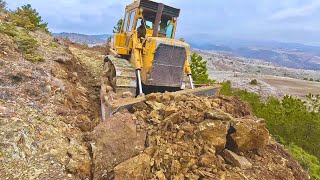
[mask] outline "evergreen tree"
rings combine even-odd
[[[6,2],[4,0],[0,0],[0,10],[4,10],[6,7]]]
[[[11,19],[13,19],[13,22],[18,26],[23,27],[27,29],[32,30],[42,29],[46,31],[47,32],[49,32],[47,28],[47,26],[48,24],[43,22],[42,18],[36,10],[32,8],[30,4],[26,4],[28,5],[24,5],[20,8],[17,8],[17,10],[13,12]]]
[[[123,23],[123,21],[124,20],[120,19],[117,24],[114,28],[113,33],[118,33],[122,30],[121,29]]]
[[[197,84],[210,84],[216,82],[213,80],[209,79],[209,76],[207,72],[207,62],[203,60],[202,56],[199,55],[195,53],[192,53],[191,56],[191,65],[190,65],[193,78],[194,82]]]

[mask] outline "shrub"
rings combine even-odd
[[[195,53],[192,53],[191,56],[191,63],[190,68],[191,66],[191,71],[193,78],[194,82],[197,84],[211,84],[215,82],[214,80],[209,79],[209,75],[207,73],[207,62],[202,60],[204,59],[199,55]]]
[[[16,35],[15,40],[18,46],[18,49],[23,55],[26,60],[34,62],[43,61],[44,59],[39,55],[35,53],[36,49],[38,45],[37,43],[38,43],[36,39],[35,39],[27,33],[21,33],[17,36]]]
[[[59,47],[59,44],[52,42],[50,42],[49,45],[50,47],[57,48]]]
[[[314,81],[314,79],[312,78],[310,78],[309,81]]]
[[[5,10],[6,6],[6,2],[4,0],[0,0],[0,11]]]
[[[259,95],[257,94],[241,90],[231,90],[231,85],[228,81],[223,87],[220,93],[226,95],[230,95],[230,94],[238,96],[243,100],[248,102],[251,106],[253,110],[257,117],[265,119],[268,127],[272,135],[279,137],[289,143],[293,143],[298,146],[302,148],[307,152],[319,158],[320,158],[320,150],[319,152],[320,144],[320,112],[310,111],[306,105],[304,101],[290,96],[286,96],[281,100],[271,97],[265,102],[262,102]]]
[[[303,80],[310,80],[308,78],[304,78]]]
[[[28,5],[24,5],[20,8],[17,8],[17,10],[10,14],[10,17],[13,23],[18,26],[25,28],[32,31],[40,29],[44,30],[45,32],[49,32],[47,28],[47,23],[44,23],[41,16],[39,14],[36,10],[32,8],[30,4],[26,4]]]
[[[254,79],[249,83],[252,85],[258,85],[258,81],[255,79]]]
[[[84,42],[83,41],[82,46],[88,47],[88,43]]]
[[[0,25],[0,33],[7,34],[9,36],[13,37],[17,35],[17,31],[16,27],[6,22],[2,22]]]
[[[220,94],[228,96],[231,96],[233,93],[231,89],[231,82],[229,81],[225,81],[227,82],[223,82],[222,85],[222,86],[220,90]]]
[[[28,32],[24,30],[20,30],[11,24],[4,22],[0,25],[0,32],[9,36],[11,36],[14,40],[18,47],[17,51],[21,52],[24,58],[29,61],[35,62],[44,60],[41,56],[35,53],[36,50],[38,46],[38,43],[36,39],[31,36],[30,36]]]
[[[294,158],[300,162],[300,163],[304,168],[304,169],[308,170],[311,177],[311,179],[318,180],[320,179],[320,163],[318,158],[314,156],[309,154],[306,152],[301,148],[292,143],[286,147],[288,147],[288,149]]]
[[[120,19],[117,24],[114,28],[113,33],[119,33],[120,32],[122,27],[123,21],[124,20]]]

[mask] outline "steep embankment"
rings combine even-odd
[[[1,124],[0,131],[1,148],[0,155],[0,173],[2,178],[7,179],[21,178],[30,179],[42,179],[91,178],[91,155],[88,147],[83,139],[83,133],[91,131],[100,121],[99,108],[99,84],[97,72],[101,69],[97,63],[101,63],[103,58],[102,53],[85,47],[74,47],[41,31],[31,32],[21,28],[12,26],[16,34],[12,35],[8,33],[9,29],[7,24],[0,27],[4,30],[0,34],[0,45],[1,49],[0,58],[0,120]],[[22,46],[31,41],[35,42],[32,55],[42,57],[41,62],[29,62],[21,51]],[[16,43],[24,40],[23,44]],[[23,33],[24,39],[19,33]]]

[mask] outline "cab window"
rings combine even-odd
[[[173,34],[174,26],[171,24],[167,27],[166,32],[166,37],[168,38],[172,38]]]
[[[132,12],[131,13],[130,21],[129,28],[129,32],[131,32],[133,28],[133,25],[135,24],[133,24],[135,20],[135,16],[136,12],[134,11]]]
[[[127,32],[128,27],[129,13],[126,13],[124,22],[123,27],[123,32]]]
[[[161,18],[161,19],[158,31],[159,31],[159,35],[157,36],[162,37],[172,38],[174,29],[174,25],[172,23],[172,17],[164,15]]]

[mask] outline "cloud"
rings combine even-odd
[[[320,2],[319,0],[315,0],[308,4],[298,7],[294,7],[283,9],[275,13],[268,18],[268,20],[284,20],[290,18],[308,16],[310,15],[320,8]]]
[[[304,39],[308,42],[320,40],[320,22],[317,17],[320,17],[320,0],[230,0],[226,1],[210,0],[195,1],[193,0],[155,0],[181,9],[181,15],[178,21],[177,35],[180,37],[202,33],[203,34],[222,37],[249,38],[256,38],[279,39],[285,41],[300,42]],[[125,6],[134,0],[43,0],[7,0],[9,8],[13,9],[24,4],[30,3],[40,14],[45,22],[49,22],[49,30],[53,32],[74,32],[88,34],[93,34],[112,33],[113,27],[119,19],[123,17]],[[309,34],[312,34],[312,38],[308,38]]]

